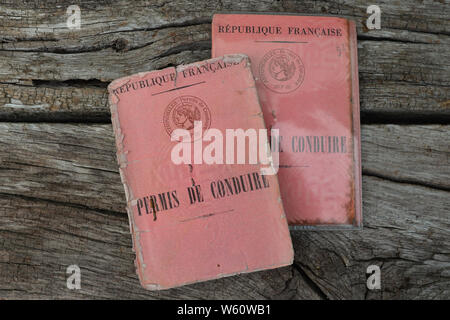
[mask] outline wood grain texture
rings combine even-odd
[[[137,1],[132,4],[125,1],[81,1],[82,27],[78,30],[69,30],[66,25],[68,0],[49,4],[29,1],[6,1],[0,10],[0,119],[11,121],[108,121],[109,116],[105,94],[107,84],[114,79],[138,72],[202,60],[210,57],[210,24],[213,13],[221,11],[296,12],[306,14],[327,14],[338,15],[353,19],[357,22],[359,59],[363,121],[407,121],[444,122],[450,120],[449,96],[450,24],[445,13],[449,3],[434,2],[431,6],[417,1],[404,1],[400,4],[387,1],[379,3],[382,10],[382,30],[368,30],[365,26],[367,3],[363,1],[245,1],[238,4],[228,1],[180,1]]]
[[[209,23],[213,14],[217,12],[243,11],[252,12],[287,12],[309,14],[327,14],[358,18],[366,18],[367,1],[362,0],[344,1],[340,0],[326,1],[292,1],[250,0],[237,3],[231,0],[213,1],[197,1],[180,0],[176,1],[158,0],[138,0],[131,3],[125,0],[103,0],[99,1],[91,0],[78,1],[82,12],[87,35],[136,31],[155,30],[167,27],[198,23]],[[67,29],[65,23],[67,18],[66,8],[73,3],[68,0],[47,1],[3,0],[1,10],[3,39],[29,41],[37,38],[41,40],[54,41],[60,39],[67,39],[74,35],[72,31]],[[440,35],[449,35],[449,22],[447,18],[448,1],[436,1],[432,3],[410,0],[405,0],[400,3],[386,0],[377,1],[383,13],[383,28],[391,32],[402,31]],[[360,24],[361,31],[364,26]],[[369,30],[363,29],[369,34]]]
[[[159,292],[146,291],[140,287],[133,265],[134,254],[131,250],[131,242],[126,214],[105,212],[44,200],[1,194],[0,199],[0,268],[0,298],[8,298],[141,299],[145,298],[158,299],[312,299],[434,298],[450,298],[449,222],[448,213],[450,202],[447,192],[387,181],[365,175],[363,180],[365,228],[357,232],[296,232],[292,234],[296,254],[294,266],[220,279]],[[365,286],[367,265],[380,265],[382,274],[382,291],[368,291]],[[66,289],[66,267],[75,263],[81,268],[82,288],[78,291]]]
[[[158,0],[83,0],[77,2],[81,9],[82,26],[79,30],[68,30],[66,9],[74,1],[0,0],[0,298],[151,299],[335,299],[419,298],[434,299],[450,298],[450,168],[449,164],[450,118],[450,38],[449,1],[376,1],[382,11],[381,30],[369,30],[365,27],[367,0],[304,1]],[[296,253],[294,266],[206,282],[160,292],[147,292],[140,287],[135,272],[123,190],[117,168],[106,88],[113,79],[138,72],[197,61],[210,57],[210,22],[215,12],[256,12],[340,15],[355,20],[357,25],[362,130],[363,202],[364,229],[356,232],[291,232]],[[78,263],[82,273],[82,289],[74,292],[66,288],[66,267]],[[373,264],[381,266],[382,291],[371,291],[366,288],[366,267]]]
[[[304,271],[328,298],[334,299],[448,299],[450,295],[450,257],[449,253],[450,221],[448,210],[450,203],[450,198],[448,192],[406,183],[395,183],[374,177],[363,175],[363,204],[364,226],[363,231],[353,232],[314,232],[295,234],[293,238],[296,250],[295,264]],[[367,290],[364,272],[369,265],[378,265],[381,269],[381,291]]]
[[[182,28],[183,34],[167,37],[152,43],[148,45],[123,52],[118,52],[111,48],[93,51],[74,53],[32,52],[17,50],[2,50],[2,67],[0,71],[0,78],[10,82],[19,79],[33,79],[51,81],[66,81],[74,78],[84,80],[97,79],[103,81],[111,81],[117,78],[137,73],[143,70],[155,70],[171,65],[177,65],[207,59],[210,55],[209,25],[202,26],[195,31],[191,28]],[[358,45],[359,71],[362,80],[383,81],[402,81],[422,85],[432,85],[449,86],[448,74],[450,69],[449,59],[450,55],[449,51],[450,45],[441,44],[404,43],[385,41],[359,40]]]
[[[449,223],[448,209],[450,205],[448,158],[449,126],[437,125],[363,125],[362,130],[363,164],[364,230],[355,232],[292,232],[296,255],[295,264],[291,267],[228,278],[156,293],[142,290],[135,276],[127,218],[124,208],[125,199],[116,164],[113,134],[110,125],[64,124],[0,123],[0,181],[0,230],[2,242],[0,248],[0,296],[8,298],[277,298],[436,298],[449,297]],[[383,277],[383,291],[367,292],[365,270],[370,263],[381,266]],[[79,293],[65,288],[65,267],[77,263],[82,270],[83,288]],[[410,167],[403,165],[411,161],[415,175],[410,174]],[[430,165],[438,169],[430,171]],[[390,163],[387,171],[385,161]]]
[[[7,121],[53,121],[90,122],[110,122],[106,84],[98,81],[89,81],[85,83],[73,81],[59,82],[43,82],[35,81],[12,83],[0,82],[0,120]],[[450,117],[450,91],[449,87],[429,86],[425,84],[412,84],[396,81],[377,81],[361,79],[360,100],[363,123],[402,122],[406,123],[418,120],[434,123],[446,123]]]
[[[2,137],[0,144],[0,178],[2,182],[0,192],[14,195],[21,194],[31,197],[86,206],[93,209],[103,210],[122,211],[125,205],[125,200],[116,162],[114,138],[111,125],[23,123],[0,123],[0,133]],[[426,125],[422,126],[412,125],[362,125],[362,153],[363,173],[394,181],[421,184],[444,190],[450,190],[449,152],[448,142],[450,138],[449,125]]]
[[[0,298],[43,299],[182,299],[215,299],[320,298],[306,283],[298,271],[290,267],[222,279],[159,292],[147,291],[140,286],[133,262],[135,257],[131,247],[131,240],[126,213],[116,214],[18,196],[0,195],[0,258]],[[81,290],[68,290],[66,286],[66,267],[76,263],[81,269]]]

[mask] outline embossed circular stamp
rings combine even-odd
[[[165,129],[170,136],[175,129],[183,129],[189,131],[191,134],[191,141],[192,141],[202,137],[194,137],[194,121],[202,121],[202,130],[203,132],[210,128],[211,120],[211,116],[210,111],[206,103],[197,97],[185,95],[176,98],[169,103],[164,112],[163,120]]]
[[[305,72],[305,68],[299,56],[293,52],[287,49],[274,49],[265,54],[259,65],[259,80],[270,90],[279,93],[289,93],[297,89],[303,83]]]

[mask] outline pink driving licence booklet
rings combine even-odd
[[[261,175],[261,164],[234,164],[206,163],[196,157],[203,154],[193,150],[204,140],[204,152],[214,139],[207,140],[208,133],[215,132],[215,139],[227,129],[265,129],[248,57],[244,55],[230,55],[193,64],[138,74],[113,81],[108,87],[112,120],[116,141],[118,162],[127,200],[127,210],[136,258],[135,262],[141,285],[150,290],[165,289],[216,278],[288,265],[293,262],[293,250],[286,218],[283,209],[276,175]],[[170,140],[175,129],[183,129],[192,140]],[[192,156],[190,164],[178,163],[180,153],[184,156]],[[201,135],[195,135],[195,122],[200,123]]]
[[[349,228],[362,227],[359,100],[356,30],[353,22],[343,18],[331,17],[259,14],[215,14],[212,25],[212,57],[235,53],[243,53],[249,56],[267,128],[279,129],[280,136],[275,142],[272,138],[272,148],[280,151],[280,168],[278,174],[282,198],[289,224],[294,228]]]

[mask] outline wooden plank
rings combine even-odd
[[[300,2],[290,1],[252,0],[242,1],[238,3],[231,1],[212,2],[199,0],[195,2],[184,0],[174,2],[163,0],[151,1],[141,0],[130,2],[123,0],[111,2],[106,0],[100,1],[84,0],[78,2],[82,13],[83,34],[87,36],[102,35],[113,33],[148,30],[205,23],[210,23],[212,15],[216,12],[245,11],[256,12],[287,12],[303,14],[328,14],[352,17],[359,22],[358,27],[370,34],[367,29],[363,29],[363,24],[368,16],[366,12],[368,5],[367,1],[361,0],[354,0],[350,2],[334,1],[318,1],[308,0]],[[75,33],[66,27],[67,14],[65,9],[73,3],[68,0],[59,0],[57,6],[53,3],[30,3],[26,1],[5,1],[0,10],[0,32],[2,39],[12,41],[46,40],[50,42],[73,38]],[[444,1],[430,3],[412,0],[406,0],[401,2],[383,1],[377,2],[382,11],[382,24],[383,30],[388,30],[394,35],[397,30],[402,37],[402,31],[415,32],[417,36],[421,33],[426,33],[430,36],[447,35],[450,23],[447,16],[448,3]],[[385,33],[384,37],[389,37],[389,33]]]
[[[0,81],[0,119],[7,121],[43,121],[110,122],[110,117],[106,87],[107,83],[97,81],[47,82],[34,84],[30,81],[23,81],[16,83],[5,83]],[[375,121],[380,122],[407,122],[421,120],[425,122],[443,123],[450,118],[450,91],[447,87],[391,81],[377,81],[361,79],[360,90],[360,98],[362,118],[363,123]]]
[[[370,176],[363,176],[363,205],[364,227],[360,232],[309,232],[297,233],[293,235],[296,265],[304,271],[329,299],[450,299],[450,219],[448,212],[450,205],[449,192],[426,187],[403,183],[396,183]],[[367,290],[366,285],[366,270],[369,265],[378,265],[381,270],[381,290]]]
[[[116,160],[114,139],[111,125],[75,125],[38,123],[34,124],[12,123],[0,123],[2,138],[0,144],[2,151],[0,157],[1,169],[1,182],[0,192],[81,205],[97,209],[125,212],[125,198]]]
[[[447,0],[432,3],[410,0],[399,2],[381,1],[382,29],[369,31],[365,26],[367,1],[254,1],[185,1],[101,1],[83,0],[78,2],[82,11],[82,26],[80,30],[69,30],[66,25],[68,0],[52,3],[6,0],[0,6],[0,121],[22,121],[109,122],[106,87],[112,79],[137,72],[206,59],[210,54],[210,24],[213,12],[222,11],[298,12],[304,14],[332,14],[354,19],[357,23],[358,36],[362,122],[362,134],[364,230],[355,232],[296,232],[292,234],[296,255],[293,267],[228,278],[161,292],[148,292],[141,289],[135,276],[128,224],[124,209],[125,200],[117,169],[112,131],[109,124],[0,123],[0,298],[228,298],[233,299],[276,298],[450,298],[449,197],[450,182],[449,157],[449,87],[450,24]],[[78,263],[82,269],[82,291],[70,291],[65,287],[66,266]],[[372,263],[382,267],[382,291],[366,290],[366,267]],[[410,123],[410,125],[388,125],[384,123]]]
[[[57,53],[42,51],[24,51],[12,49],[0,49],[0,78],[8,81],[22,79],[56,80],[61,81],[73,79],[111,81],[117,78],[144,71],[159,69],[169,66],[203,60],[210,56],[209,26],[205,26],[176,29],[177,33],[169,28],[159,31],[158,39],[147,44],[126,50],[118,51],[110,46],[105,48],[97,49],[88,48],[80,52]],[[120,37],[121,41],[127,41]]]
[[[149,292],[141,288],[134,271],[131,243],[126,214],[97,211],[52,201],[34,199],[23,196],[0,195],[0,298],[67,298],[84,299],[88,298],[119,299],[165,298],[214,299],[326,299],[419,298],[450,298],[450,276],[448,272],[450,265],[449,219],[448,214],[450,199],[447,192],[420,186],[392,182],[365,175],[363,181],[365,225],[363,231],[349,232],[293,232],[292,236],[296,253],[294,266],[226,278],[160,292]],[[368,291],[366,287],[366,268],[370,265],[381,266],[382,291]],[[81,269],[81,291],[68,290],[66,286],[66,267],[76,263]]]
[[[280,298],[449,298],[449,207],[448,126],[434,125],[421,126],[363,125],[363,194],[364,230],[355,232],[296,232],[292,233],[296,254],[295,263],[292,267],[229,278],[157,293],[149,293],[140,289],[135,274],[122,187],[115,162],[114,144],[110,125],[98,125],[1,123],[0,190],[0,297],[11,298]],[[79,264],[83,271],[83,289],[78,293],[65,288],[65,270],[69,264]],[[381,266],[383,291],[367,291],[365,270],[370,263]]]
[[[163,299],[284,299],[319,298],[318,294],[310,288],[298,271],[291,267],[237,276],[159,292],[144,290],[139,283],[133,262],[135,257],[131,247],[131,237],[126,214],[106,213],[49,201],[43,201],[20,196],[0,195],[0,299]],[[66,285],[67,267],[76,264],[81,268],[81,290],[69,290]]]
[[[207,37],[208,31],[203,31],[202,35],[192,40],[183,36],[179,38],[175,36],[166,41],[158,41],[145,46],[123,52],[118,52],[110,48],[97,51],[70,53],[29,52],[17,50],[0,50],[0,79],[11,82],[20,79],[37,79],[50,81],[55,80],[62,81],[74,79],[110,81],[117,78],[147,70],[155,70],[171,65],[176,65],[201,60],[210,57],[210,41]],[[360,40],[358,44],[359,70],[361,78],[366,81],[403,81],[423,85],[449,86],[448,74],[450,69],[449,61],[450,55],[449,45],[443,44],[402,43],[385,41]]]
[[[162,1],[155,2],[138,1],[132,5],[127,2],[102,2],[82,1],[80,5],[82,12],[82,29],[70,31],[65,24],[67,16],[65,10],[71,3],[62,0],[58,5],[45,5],[35,6],[19,1],[11,1],[0,8],[0,115],[0,119],[11,121],[108,121],[109,113],[106,103],[106,86],[113,79],[141,71],[161,68],[205,59],[210,56],[210,22],[213,13],[219,11],[245,11],[300,12],[304,14],[333,14],[355,19],[358,25],[362,120],[366,122],[397,122],[420,121],[442,123],[450,119],[449,97],[450,93],[448,80],[450,51],[449,22],[445,15],[446,3],[427,5],[417,1],[389,2],[380,4],[382,11],[382,29],[369,31],[364,26],[367,4],[364,0],[347,3],[319,1],[306,1],[299,3],[263,1],[247,1],[236,4],[226,2],[216,3],[203,2],[197,6],[185,0],[173,3]]]
[[[412,84],[407,82],[397,81],[380,81],[366,80],[361,77],[360,88],[361,123],[371,123],[375,122],[384,123],[449,123],[450,119],[450,89],[444,86],[420,84]]]
[[[80,205],[95,209],[122,212],[125,206],[124,192],[118,172],[115,155],[115,146],[111,125],[24,123],[0,123],[0,133],[2,137],[0,144],[0,192],[13,195],[24,195],[30,197]],[[408,182],[427,185],[446,190],[450,188],[449,169],[449,152],[448,143],[450,134],[449,125],[404,126],[394,125],[363,125],[362,130],[362,160],[364,173],[402,182]]]
[[[84,84],[80,86],[75,83],[65,83],[54,86],[50,84],[43,86],[33,84],[32,81],[22,81],[18,83],[0,83],[0,118],[4,121],[41,121],[39,120],[77,121],[89,122],[98,121],[103,122],[110,121],[110,115],[108,103],[108,95],[105,84],[97,82],[93,84]]]
[[[450,191],[450,126],[446,125],[374,125],[364,125],[362,129],[362,169],[364,174],[376,176],[401,182],[419,184]]]

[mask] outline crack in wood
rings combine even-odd
[[[301,265],[302,265],[302,263],[297,261],[294,261],[292,266],[295,270],[299,272],[300,275],[304,278],[306,282],[317,294],[322,300],[329,300],[328,296],[321,288],[308,274],[303,268]]]
[[[395,176],[390,176],[376,172],[372,171],[374,170],[363,169],[362,172],[363,176],[373,177],[397,183],[410,185],[414,185],[441,191],[450,192],[450,186],[444,186],[436,184],[429,182],[425,182],[423,181],[410,179],[394,177]]]

